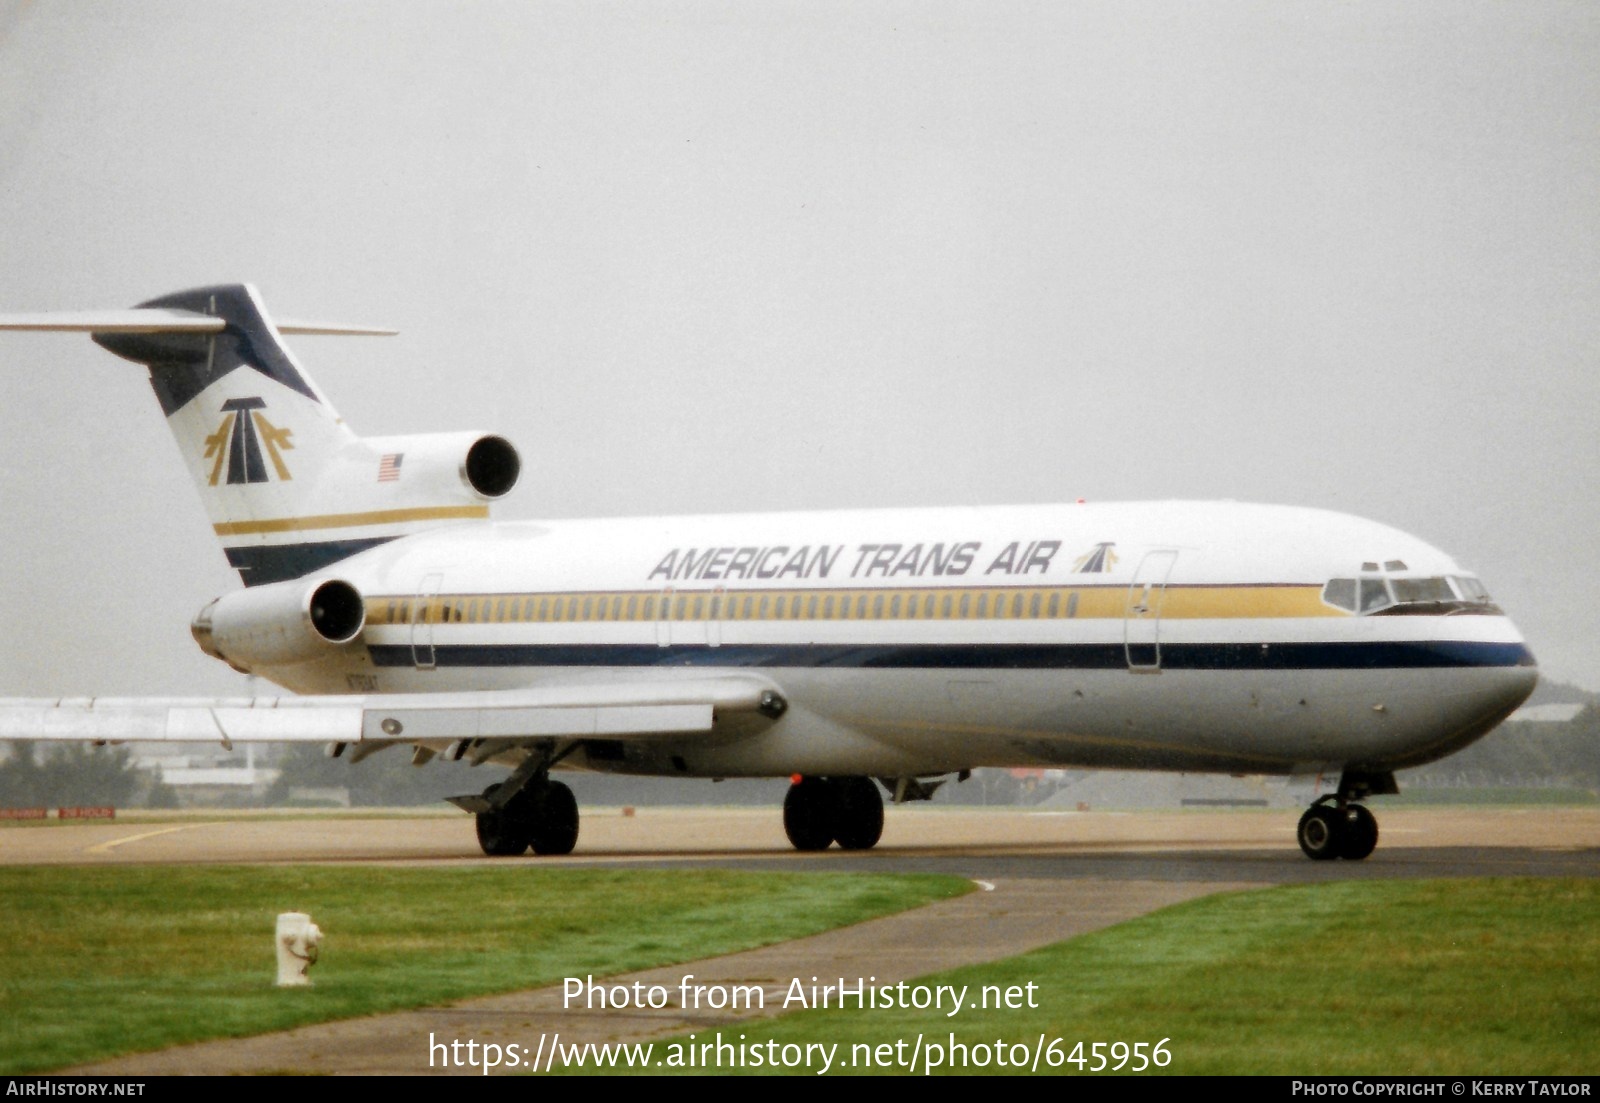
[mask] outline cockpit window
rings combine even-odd
[[[1364,614],[1373,613],[1393,603],[1384,580],[1380,578],[1365,578],[1360,580],[1359,599],[1359,611]]]
[[[1356,580],[1352,578],[1330,580],[1324,587],[1321,600],[1329,604],[1353,613],[1357,611],[1356,592]]]
[[[1447,602],[1456,600],[1456,596],[1447,579],[1443,577],[1429,578],[1398,578],[1391,580],[1396,601],[1401,604],[1427,602]]]
[[[1358,578],[1336,578],[1327,582],[1322,589],[1322,600],[1338,608],[1361,615],[1457,615],[1464,614],[1495,615],[1500,612],[1479,580],[1471,576],[1401,577],[1369,577]]]
[[[1371,572],[1365,578],[1333,578],[1324,585],[1321,596],[1327,604],[1360,615],[1497,615],[1501,612],[1493,603],[1487,590],[1477,578],[1469,575],[1422,577],[1396,577],[1388,572],[1392,570],[1405,570],[1405,564],[1398,560],[1385,561],[1381,574],[1375,561],[1362,563],[1362,573]]]

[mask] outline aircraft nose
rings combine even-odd
[[[1504,706],[1510,710],[1517,708],[1531,696],[1539,679],[1539,671],[1530,653],[1528,659],[1528,665],[1512,668],[1508,671],[1500,690],[1504,697]]]
[[[1451,719],[1473,738],[1488,732],[1509,716],[1529,698],[1538,683],[1539,670],[1531,653],[1524,647],[1520,647],[1519,662],[1515,665],[1484,667],[1474,673],[1471,680],[1471,688],[1457,699],[1455,709],[1446,704],[1446,711],[1455,713]]]

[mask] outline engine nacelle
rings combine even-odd
[[[364,439],[364,443],[373,453],[403,455],[403,477],[410,493],[426,500],[444,501],[460,497],[463,489],[479,501],[490,501],[502,497],[514,488],[520,473],[520,457],[514,446],[502,436],[481,432],[452,432]]]
[[[353,585],[337,579],[308,580],[296,579],[247,589],[220,597],[203,608],[191,624],[191,632],[204,652],[246,672],[260,666],[290,665],[318,659],[358,639],[365,624],[364,600]]]

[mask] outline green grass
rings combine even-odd
[[[906,1040],[909,1054],[918,1035],[948,1046],[951,1035],[967,1045],[1063,1039],[1068,1055],[1077,1041],[1166,1042],[1173,1059],[1164,1072],[1181,1074],[1406,1074],[1593,1075],[1600,1065],[1600,880],[1484,880],[1469,881],[1361,882],[1271,889],[1199,900],[1016,958],[919,979],[918,983],[968,985],[974,1000],[981,987],[1038,984],[1037,1010],[965,1010],[952,1019],[937,1012],[860,1009],[797,1012],[771,1022],[722,1029],[723,1039],[747,1044],[838,1042],[838,1061],[848,1065],[855,1046]],[[667,1056],[669,1042],[656,1043],[657,1056]],[[696,1043],[716,1040],[709,1030]]]
[[[751,874],[723,871],[624,871],[473,867],[444,870],[332,867],[0,868],[0,1074],[38,1071],[191,1041],[237,1036],[559,982],[565,976],[603,975],[694,959],[793,938],[963,893],[972,886],[957,878],[925,876]],[[312,989],[277,990],[272,936],[277,912],[307,911],[326,934]]]

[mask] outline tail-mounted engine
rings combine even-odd
[[[259,666],[292,665],[318,659],[352,643],[360,636],[365,624],[364,600],[354,586],[338,579],[284,581],[228,594],[205,606],[190,625],[192,634],[203,651],[246,673]]]
[[[409,495],[428,502],[461,500],[463,489],[477,501],[491,501],[502,497],[513,489],[519,477],[521,462],[516,448],[502,436],[480,432],[453,432],[365,439],[364,443],[373,453],[403,457],[403,479]]]

